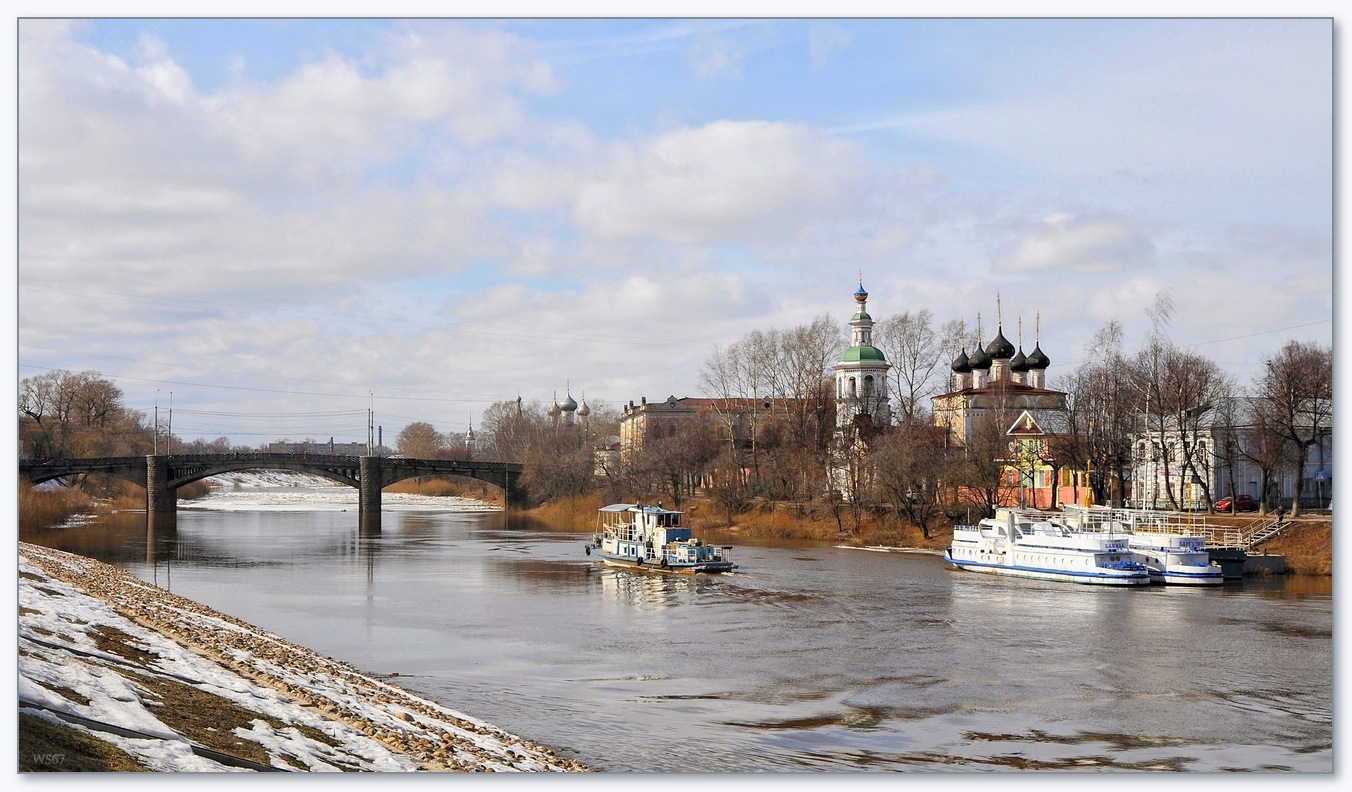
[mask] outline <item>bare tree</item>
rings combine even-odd
[[[1256,386],[1264,426],[1290,444],[1295,452],[1294,470],[1296,483],[1291,512],[1293,516],[1299,514],[1306,478],[1306,469],[1311,448],[1322,442],[1332,431],[1333,409],[1332,393],[1333,379],[1333,349],[1308,342],[1290,341],[1278,353],[1264,360],[1264,372]]]
[[[933,315],[927,308],[916,312],[906,312],[886,318],[877,323],[874,333],[874,342],[892,365],[889,375],[900,421],[912,419],[924,412],[924,400],[944,389],[946,385],[942,336],[932,328]]]
[[[870,467],[874,472],[874,484],[883,500],[891,504],[898,517],[919,527],[925,538],[930,538],[932,525],[944,511],[939,497],[940,485],[948,473],[950,453],[946,446],[944,429],[920,420],[903,420],[900,424],[877,439],[870,453]]]
[[[1133,380],[1133,370],[1126,364],[1120,348],[1124,334],[1121,324],[1114,319],[1100,329],[1084,348],[1086,361],[1058,386],[1067,394],[1066,432],[1048,445],[1055,459],[1043,460],[1058,470],[1067,464],[1091,471],[1090,485],[1098,502],[1109,500],[1113,492],[1124,493],[1132,469],[1132,440],[1141,392]]]
[[[503,401],[492,404],[483,412],[481,432],[481,458],[505,461],[521,461],[548,424],[544,408],[537,402],[524,403],[519,396],[515,401]]]
[[[1010,438],[1007,431],[1017,417],[1015,411],[1007,405],[1002,404],[971,419],[960,458],[951,469],[951,483],[961,490],[960,500],[972,502],[988,516],[999,506],[1010,501],[1019,484],[1016,470],[1008,465],[1011,461]]]
[[[123,391],[113,382],[103,377],[96,371],[71,372],[55,370],[21,381],[19,392],[19,430],[20,454],[27,457],[78,457],[119,456],[149,453],[152,449],[152,432],[141,413],[127,409],[123,404]]]

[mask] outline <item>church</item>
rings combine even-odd
[[[1057,459],[1056,438],[1068,433],[1066,393],[1047,388],[1045,377],[1050,361],[1040,346],[1040,317],[1032,353],[1024,354],[1021,337],[1018,348],[1003,335],[1002,317],[997,317],[997,334],[984,348],[979,314],[975,348],[969,357],[965,345],[951,364],[953,390],[932,398],[933,423],[944,428],[950,445],[971,452],[992,453],[1004,466],[1000,497],[1002,505],[1049,509],[1081,499],[1088,483],[1082,471],[1066,470]]]

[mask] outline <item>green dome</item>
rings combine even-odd
[[[872,320],[871,316],[865,312],[861,311],[853,315],[850,322],[866,321],[871,322]]]
[[[843,363],[856,362],[886,362],[885,356],[880,350],[873,346],[869,345],[859,345],[846,349],[839,361]]]

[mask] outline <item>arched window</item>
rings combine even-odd
[[[851,377],[849,380],[849,395],[852,399],[857,396],[857,384],[855,378]]]
[[[871,396],[873,393],[874,380],[872,375],[866,375],[864,378],[864,396]]]

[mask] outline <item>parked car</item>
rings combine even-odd
[[[1259,502],[1251,496],[1240,494],[1235,496],[1223,498],[1217,501],[1214,505],[1216,512],[1231,512],[1233,507],[1233,511],[1238,512],[1257,511],[1259,506]]]

